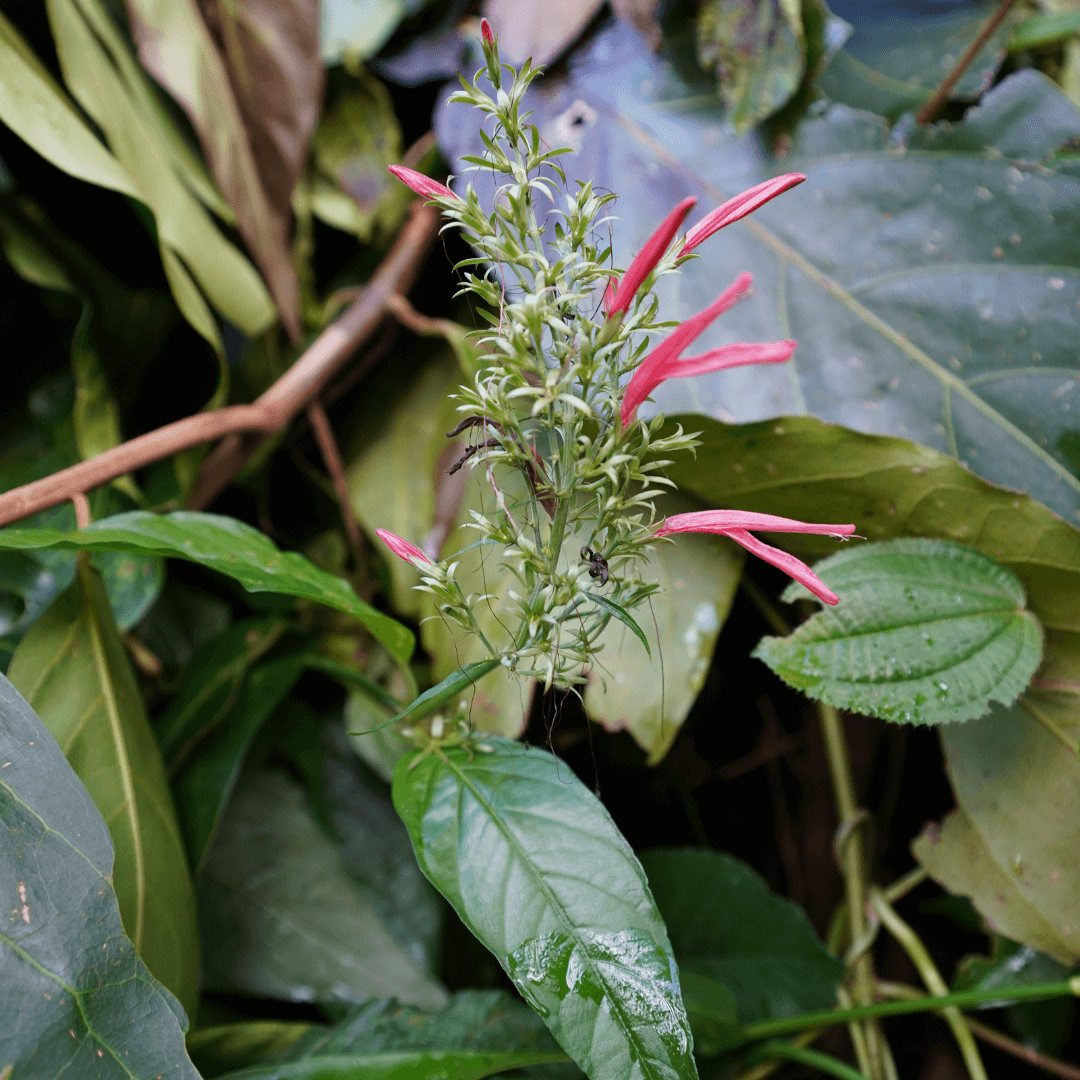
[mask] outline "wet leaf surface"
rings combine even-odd
[[[7,1020],[0,1028],[0,1058],[14,1075],[91,1075],[108,1080],[154,1080],[164,1074],[183,1080],[199,1078],[183,1046],[187,1020],[178,1001],[152,977],[123,930],[112,879],[114,851],[108,828],[87,790],[44,725],[10,683],[0,675],[0,857],[3,908],[16,914],[0,934],[0,1009]]]
[[[749,866],[728,854],[700,849],[643,852],[641,860],[682,970],[717,981],[732,993],[742,1023],[831,1007],[844,967],[827,952],[801,909],[791,901],[771,893],[763,879]]]
[[[609,1078],[695,1076],[689,1027],[678,991],[677,970],[664,927],[639,864],[603,808],[565,766],[545,752],[493,737],[488,752],[447,749],[443,753],[402,758],[394,774],[394,803],[410,833],[420,866],[455,908],[465,924],[488,947],[567,1052],[589,1076]]]
[[[900,539],[841,551],[816,564],[815,571],[840,598],[840,602],[805,621],[788,637],[764,637],[753,653],[783,679],[811,697],[846,710],[904,723],[937,724],[973,720],[986,714],[992,701],[1010,706],[1026,688],[1042,657],[1041,630],[1035,617],[1025,609],[1025,592],[1016,577],[986,556],[971,549],[931,539]],[[810,595],[802,586],[793,586],[782,597],[790,603]]]
[[[386,929],[364,890],[348,876],[335,845],[321,832],[310,811],[302,787],[283,770],[255,769],[241,777],[198,884],[205,987],[221,991],[296,1001],[361,1002],[373,996],[392,996],[425,1009],[443,1005],[447,995]]]
[[[125,929],[148,968],[190,1011],[195,1005],[198,981],[197,944],[194,898],[184,849],[160,753],[148,721],[141,695],[110,612],[100,577],[85,564],[72,585],[33,626],[17,649],[10,668],[11,681],[42,718],[109,825],[116,851],[113,877]]]
[[[665,316],[682,319],[704,308],[738,270],[754,271],[757,295],[729,312],[700,338],[700,347],[792,337],[801,343],[792,363],[667,382],[654,397],[665,412],[692,411],[735,422],[804,411],[863,431],[910,438],[955,456],[986,478],[1029,493],[1071,520],[1080,521],[1080,462],[1073,453],[1072,391],[1080,365],[1073,345],[1079,326],[1080,179],[1062,169],[1020,169],[991,143],[987,153],[927,150],[892,153],[880,119],[838,105],[802,124],[784,161],[767,162],[755,138],[733,139],[714,100],[684,67],[643,54],[630,29],[615,26],[574,55],[567,75],[540,79],[529,101],[543,136],[554,144],[569,142],[579,153],[559,159],[571,179],[591,178],[599,188],[617,190],[614,263],[624,267],[662,217],[684,196],[699,196],[695,216],[771,174],[802,170],[810,179],[701,247],[701,259],[662,283],[659,294]],[[441,105],[435,119],[440,144],[453,162],[476,149],[476,127],[466,107]],[[1011,129],[1008,153],[1027,153],[1022,139],[1039,140],[1037,124],[1028,135]],[[1044,79],[1039,84],[1045,106],[1056,114],[1061,92]],[[995,128],[985,112],[1014,107],[1004,96],[985,103],[979,126]]]

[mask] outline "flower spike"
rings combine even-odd
[[[650,237],[631,264],[619,285],[608,312],[609,317],[620,311],[627,311],[642,284],[666,252],[683,221],[696,202],[695,197],[687,197],[674,208]]]
[[[624,430],[633,420],[638,407],[660,382],[671,376],[670,372],[680,353],[687,347],[721,314],[729,309],[745,295],[753,281],[752,274],[744,272],[704,310],[676,327],[662,343],[644,358],[625,389],[621,410],[621,419]]]
[[[422,568],[424,564],[433,565],[431,559],[421,550],[397,535],[385,529],[376,529],[376,534],[390,549],[397,556]]]
[[[417,171],[401,165],[389,165],[388,170],[416,193],[427,198],[447,198],[460,201],[458,196],[446,186]]]
[[[770,200],[806,179],[805,174],[791,173],[763,182],[732,198],[711,212],[688,232],[684,239],[683,253],[689,252],[717,231],[751,213]]]
[[[747,550],[780,569],[802,584],[826,604],[834,605],[839,602],[838,596],[821,581],[808,566],[791,554],[766,544],[750,534],[750,529],[778,532],[794,532],[845,537],[854,533],[855,525],[844,525],[807,523],[774,515],[730,510],[707,510],[674,515],[666,519],[655,535],[663,537],[685,532],[701,532],[727,536]]]

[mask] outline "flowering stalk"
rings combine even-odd
[[[511,596],[518,624],[488,648],[507,667],[550,686],[579,684],[601,647],[601,636],[612,617],[637,628],[631,613],[656,590],[640,573],[656,542],[685,531],[719,532],[780,567],[832,604],[837,598],[799,561],[751,536],[749,529],[850,535],[851,525],[813,525],[782,518],[720,510],[656,520],[655,498],[672,485],[662,474],[673,453],[692,449],[697,442],[681,430],[661,436],[662,418],[638,420],[638,408],[662,381],[752,363],[779,363],[791,358],[796,342],[731,343],[688,358],[681,355],[718,317],[748,295],[753,277],[742,273],[711,305],[664,335],[653,286],[709,236],[805,178],[796,173],[760,184],[711,212],[680,241],[676,236],[697,200],[686,197],[660,224],[624,273],[613,269],[602,246],[611,194],[597,194],[589,182],[571,189],[556,161],[566,148],[548,149],[521,112],[522,97],[539,72],[528,63],[518,72],[499,61],[497,39],[482,22],[485,67],[452,97],[490,116],[495,137],[484,136],[485,153],[465,159],[477,170],[502,178],[493,209],[484,209],[471,183],[459,192],[403,167],[391,167],[397,177],[441,209],[451,226],[461,228],[477,255],[459,264],[463,291],[478,298],[489,329],[481,335],[485,367],[457,394],[462,421],[452,434],[471,433],[464,467],[484,469],[496,492],[497,512],[472,516],[481,543],[495,545],[516,581]],[[481,634],[471,608],[482,599],[465,595],[455,578],[456,565],[433,562],[405,539],[379,532],[392,551],[417,566],[441,613],[469,632]],[[485,75],[495,94],[480,88]]]

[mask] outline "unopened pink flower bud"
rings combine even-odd
[[[397,556],[422,568],[422,564],[433,565],[431,559],[418,548],[390,531],[383,529],[376,529],[376,534],[390,549]]]
[[[481,34],[486,45],[495,45],[495,39],[489,22],[487,18],[481,18],[480,23]]]
[[[714,210],[687,232],[682,251],[687,253],[717,231],[751,213],[768,201],[806,179],[805,174],[793,173],[783,175],[757,185],[730,199]]]
[[[445,185],[436,181],[417,171],[401,165],[388,165],[389,171],[419,195],[429,198],[443,197],[460,201],[455,193]]]
[[[642,284],[669,248],[679,227],[696,202],[695,197],[688,197],[676,206],[649,238],[633,261],[619,284],[607,313],[609,317],[619,311],[627,311]]]

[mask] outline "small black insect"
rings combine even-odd
[[[610,574],[607,561],[600,553],[595,553],[588,547],[582,547],[580,553],[582,560],[589,563],[589,576],[595,579],[599,578],[601,587],[607,584]]]

